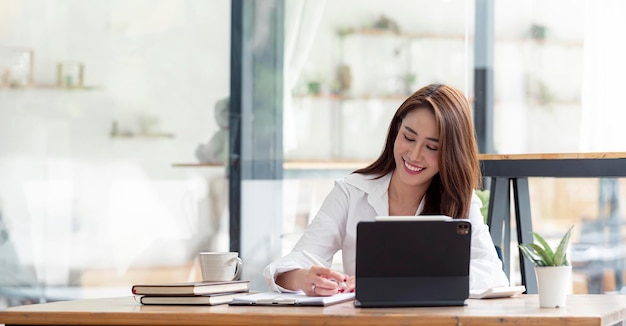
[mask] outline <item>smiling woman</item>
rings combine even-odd
[[[291,253],[266,267],[265,276],[271,289],[278,291],[302,291],[309,295],[328,295],[355,290],[355,267],[356,225],[362,221],[374,221],[376,216],[446,215],[459,219],[469,219],[472,224],[472,241],[470,271],[470,290],[476,291],[509,284],[480,211],[480,200],[474,192],[480,180],[480,173],[470,108],[466,99],[457,89],[447,85],[431,84],[420,89],[406,99],[396,111],[390,123],[383,151],[377,159],[368,166],[336,181],[334,187],[326,198],[315,218],[307,228]],[[335,253],[342,250],[343,273],[332,270],[329,266]],[[306,250],[325,266],[312,265],[303,254]],[[341,281],[346,281],[346,287],[337,286]]]
[[[398,193],[404,197],[403,202],[416,195],[420,202],[426,193],[423,214],[442,214],[459,218],[467,218],[473,190],[479,187],[480,173],[477,155],[477,150],[471,113],[467,99],[456,89],[447,85],[432,84],[419,90],[405,100],[395,114],[391,121],[385,147],[380,157],[368,167],[356,171],[356,173],[375,174],[389,173],[399,166],[406,166],[404,162],[408,159],[410,164],[417,160],[432,170],[426,175],[431,178],[424,178],[425,186],[412,188],[409,192],[405,189]],[[402,138],[409,140],[420,140],[419,157],[412,159],[403,156],[398,158],[393,152],[401,150]],[[391,179],[390,197],[395,190],[391,190],[398,183],[393,180],[399,178],[395,172]]]

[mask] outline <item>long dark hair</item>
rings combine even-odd
[[[400,105],[390,123],[384,149],[378,158],[367,167],[354,171],[361,174],[372,175],[379,178],[393,171],[396,167],[394,156],[394,143],[399,131],[402,121],[408,113],[419,108],[425,108],[433,112],[439,128],[439,149],[438,154],[439,172],[433,179],[426,193],[426,201],[422,214],[441,214],[450,216],[454,218],[468,218],[473,190],[478,187],[481,179],[481,173],[478,158],[478,151],[470,108],[467,100],[460,91],[450,86],[439,84],[431,84],[420,89],[410,96]]]

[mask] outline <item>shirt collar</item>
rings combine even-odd
[[[389,215],[388,200],[388,190],[392,173],[389,173],[377,179],[372,175],[367,175],[352,173],[345,178],[345,182],[364,192],[367,196],[368,203],[373,207],[379,216],[385,216]],[[416,215],[420,215],[424,208],[425,201],[425,197],[423,197],[417,209]]]
[[[388,190],[391,177],[391,173],[389,173],[377,179],[376,179],[374,175],[366,175],[353,173],[345,178],[346,183],[364,192],[367,196],[367,201],[374,209],[377,215],[385,216],[389,214],[388,203]]]

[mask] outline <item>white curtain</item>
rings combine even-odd
[[[284,74],[283,131],[283,139],[284,152],[297,147],[295,123],[293,115],[292,100],[291,93],[297,82],[309,56],[311,48],[316,37],[326,4],[326,0],[291,0],[286,2],[285,17],[285,42],[284,65]]]
[[[582,92],[582,112],[579,151],[584,152],[611,151],[626,151],[626,129],[624,125],[626,118],[626,103],[623,96],[626,91],[626,38],[624,34],[626,30],[626,1],[620,0],[587,0],[585,4],[584,39],[584,62]]]

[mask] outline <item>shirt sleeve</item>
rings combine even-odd
[[[482,291],[493,287],[508,286],[510,285],[508,278],[504,272],[502,262],[498,256],[487,225],[484,223],[484,219],[480,210],[482,203],[475,193],[472,196],[469,218],[472,225],[471,257],[470,264],[470,291]]]
[[[327,267],[331,266],[333,257],[336,252],[340,250],[346,230],[346,226],[345,219],[347,215],[348,199],[347,192],[336,182],[334,187],[324,201],[319,211],[313,220],[306,228],[303,235],[296,244],[291,252],[278,260],[269,264],[264,271],[264,277],[270,290],[280,292],[294,292],[276,284],[275,279],[278,274],[292,270],[306,268],[310,268],[312,264],[301,252],[306,250],[314,256]]]

